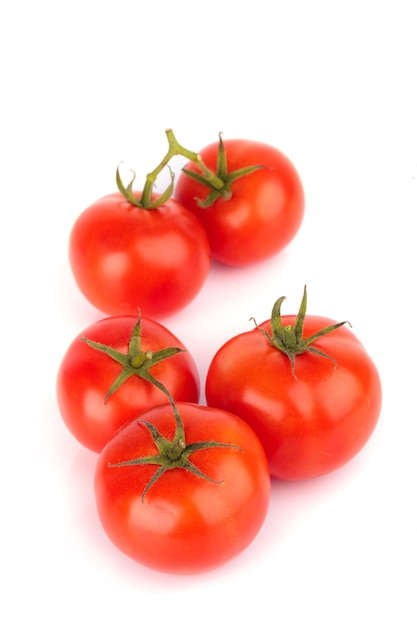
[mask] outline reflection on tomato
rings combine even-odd
[[[74,224],[70,237],[69,251],[71,267],[76,281],[82,293],[98,309],[108,315],[136,315],[139,307],[143,315],[155,319],[165,318],[181,310],[193,300],[203,285],[209,271],[210,255],[207,237],[199,221],[179,203],[172,199],[157,208],[147,209],[131,205],[121,193],[117,192],[102,198],[94,203],[81,214]]]

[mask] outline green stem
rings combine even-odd
[[[224,481],[217,481],[206,474],[201,470],[190,460],[190,456],[200,450],[220,447],[234,449],[242,453],[241,447],[231,443],[219,442],[213,440],[199,441],[186,445],[184,426],[181,418],[173,400],[168,392],[166,392],[174,412],[176,423],[176,431],[172,440],[165,438],[154,424],[144,419],[138,419],[136,423],[141,424],[147,428],[157,449],[157,452],[148,456],[138,457],[115,463],[108,462],[108,467],[115,468],[130,466],[155,465],[160,466],[145,486],[141,496],[143,503],[146,494],[149,490],[161,477],[166,472],[175,469],[179,469],[188,471],[200,478],[208,481],[214,484],[219,484]]]
[[[219,177],[205,165],[200,155],[181,146],[174,135],[172,129],[168,129],[166,132],[169,144],[173,151],[173,156],[177,155],[185,157],[197,165],[203,173],[206,179],[210,184],[213,187],[219,190],[223,188],[225,184],[223,180]]]
[[[182,156],[193,162],[200,168],[208,182],[217,189],[222,189],[224,185],[223,181],[205,165],[198,153],[188,150],[180,144],[173,133],[172,129],[165,130],[168,141],[168,151],[157,167],[146,176],[146,181],[143,190],[141,200],[141,204],[144,208],[149,207],[152,203],[152,193],[154,185],[158,176],[174,156]]]
[[[122,182],[118,166],[116,173],[116,183],[120,192],[129,203],[139,208],[150,210],[160,207],[172,196],[174,189],[174,175],[172,171],[170,184],[156,199],[152,198],[153,189],[158,176],[174,156],[182,156],[195,164],[200,172],[185,168],[182,172],[210,190],[205,199],[195,198],[199,208],[206,208],[210,206],[220,197],[228,201],[232,196],[232,186],[237,179],[248,175],[265,166],[255,165],[228,172],[225,148],[220,133],[216,172],[210,170],[204,163],[200,154],[189,150],[180,144],[171,129],[167,129],[165,133],[168,140],[168,150],[164,157],[154,170],[147,174],[143,190],[139,197],[133,190],[133,186],[136,176],[133,171],[131,181],[126,185]]]
[[[174,401],[166,388],[156,379],[152,375],[149,370],[158,363],[183,351],[183,349],[178,347],[169,347],[153,352],[150,350],[142,351],[141,344],[141,313],[139,312],[137,321],[134,327],[129,341],[127,354],[119,351],[107,345],[98,342],[92,341],[85,337],[82,338],[89,346],[107,355],[121,365],[121,371],[107,392],[104,401],[107,402],[111,395],[117,391],[122,384],[131,376],[137,376],[151,383],[160,389],[168,398],[172,406]],[[176,413],[176,409],[174,409],[174,414]]]
[[[184,425],[181,416],[180,416],[173,397],[165,386],[148,372],[147,375],[147,379],[151,382],[165,394],[172,408],[176,424],[176,428],[169,456],[173,460],[178,459],[185,447],[185,436]]]
[[[303,331],[307,308],[307,289],[305,285],[299,310],[294,325],[282,326],[281,306],[286,297],[281,297],[274,303],[271,316],[271,335],[265,329],[258,326],[254,320],[256,326],[274,347],[287,356],[290,360],[292,373],[295,378],[295,357],[306,352],[310,352],[315,354],[332,360],[335,366],[338,365],[333,357],[311,345],[319,338],[327,334],[336,330],[346,324],[350,325],[348,321],[344,321],[327,326],[310,336],[305,338],[303,335]]]

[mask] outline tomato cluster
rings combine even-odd
[[[307,292],[305,288],[297,315],[281,315],[283,296],[274,302],[270,319],[223,344],[212,359],[205,383],[206,405],[200,404],[200,384],[197,365],[184,344],[158,321],[187,306],[203,286],[212,258],[229,266],[243,266],[278,253],[294,238],[303,220],[304,194],[299,174],[284,154],[269,145],[243,140],[217,141],[196,154],[182,147],[168,130],[169,152],[149,176],[141,193],[133,190],[134,177],[125,187],[117,168],[116,181],[119,191],[98,200],[78,217],[70,234],[69,257],[75,279],[85,297],[108,317],[87,327],[68,347],[57,374],[57,402],[64,422],[77,441],[98,454],[94,483],[97,510],[104,529],[113,544],[138,563],[167,573],[192,574],[214,569],[236,556],[250,544],[260,530],[268,512],[271,479],[298,480],[320,476],[341,467],[359,452],[374,431],[381,408],[381,384],[376,366],[346,323],[307,314]],[[173,174],[168,189],[158,196],[152,189],[157,176],[176,154],[189,159],[175,186]]]

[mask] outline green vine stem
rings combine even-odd
[[[199,154],[189,150],[181,145],[176,138],[171,128],[165,131],[168,141],[168,149],[166,154],[158,166],[147,175],[145,184],[140,198],[136,197],[133,191],[133,186],[136,176],[132,171],[133,176],[127,186],[122,183],[119,166],[116,171],[116,183],[119,190],[128,201],[135,206],[146,209],[154,209],[166,202],[173,193],[174,176],[171,170],[171,183],[162,195],[157,199],[153,201],[152,196],[154,185],[158,176],[169,163],[174,156],[183,156],[197,165],[203,174],[204,178],[210,186],[220,191],[225,185],[224,181],[208,168],[207,168]]]
[[[209,188],[210,192],[204,201],[197,199],[198,205],[202,208],[206,208],[214,203],[220,197],[228,201],[232,196],[231,187],[234,181],[263,167],[262,165],[256,165],[229,172],[227,166],[227,159],[223,141],[219,133],[219,143],[216,172],[209,169],[204,163],[200,154],[189,150],[180,144],[176,138],[171,128],[165,131],[168,141],[168,151],[158,166],[147,175],[145,184],[140,197],[133,190],[133,185],[137,175],[132,170],[132,178],[125,187],[120,175],[120,165],[116,171],[116,183],[120,192],[130,204],[140,208],[151,210],[163,205],[172,195],[174,188],[174,173],[170,170],[171,181],[166,190],[157,198],[153,198],[153,189],[157,178],[174,156],[183,156],[196,165],[201,173],[184,169],[183,172],[203,185]]]
[[[205,199],[196,198],[196,203],[200,208],[205,209],[209,207],[219,198],[227,201],[232,198],[232,186],[235,181],[265,167],[262,165],[254,165],[235,170],[229,172],[228,167],[226,150],[220,133],[219,136],[219,142],[217,156],[216,173],[216,177],[224,183],[221,187],[216,187],[206,175],[184,168],[183,173],[209,189],[209,192]]]

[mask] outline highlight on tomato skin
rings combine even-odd
[[[200,151],[200,155],[207,168],[217,173],[217,177],[230,182],[216,194],[208,184],[198,177],[199,167],[192,160],[185,166],[176,183],[174,197],[193,213],[203,224],[209,240],[212,258],[226,265],[240,267],[264,260],[280,252],[293,240],[300,228],[304,217],[305,197],[302,182],[298,172],[287,156],[273,146],[255,141],[240,139],[220,140],[226,160],[225,166],[219,166],[219,143],[212,143]],[[234,179],[234,173],[242,170],[245,174]],[[208,206],[203,206],[210,198]],[[211,201],[213,193],[215,199]]]
[[[279,316],[282,298],[275,303],[272,318],[246,332],[233,337],[220,347],[209,365],[205,386],[206,404],[231,411],[246,421],[258,435],[267,455],[271,476],[283,480],[305,480],[329,473],[345,465],[359,453],[368,441],[375,429],[379,419],[382,403],[382,387],[377,367],[358,338],[345,324],[322,316],[305,315],[305,299],[301,317],[293,315]],[[285,346],[285,332],[291,336]],[[296,339],[293,332],[302,330]],[[285,349],[292,346],[287,355]]]
[[[98,514],[104,529],[112,543],[125,554],[142,565],[161,572],[186,575],[203,573],[221,566],[237,556],[250,545],[262,528],[268,510],[270,494],[270,477],[264,450],[258,438],[246,422],[228,412],[191,403],[176,403],[184,428],[185,438],[184,457],[179,456],[180,467],[169,467],[152,483],[160,467],[155,457],[164,456],[164,445],[175,437],[175,423],[171,406],[167,404],[156,407],[119,430],[99,455],[94,478],[94,488]],[[154,433],[152,437],[149,428],[156,429],[162,440]],[[159,452],[153,436],[159,444]],[[145,464],[139,464],[145,456]]]
[[[58,370],[56,384],[57,402],[63,421],[71,433],[81,444],[95,452],[100,452],[106,443],[122,425],[156,405],[167,402],[166,393],[155,385],[152,377],[173,395],[175,400],[197,402],[200,394],[200,380],[196,363],[184,344],[170,331],[157,321],[136,315],[107,317],[89,326],[76,336],[65,352]],[[95,344],[94,348],[88,342]]]
[[[135,315],[139,307],[144,316],[159,320],[169,317],[180,311],[192,302],[204,284],[210,268],[210,251],[207,236],[200,221],[177,201],[169,199],[157,208],[149,209],[134,206],[125,199],[121,193],[117,192],[99,199],[82,212],[74,223],[69,240],[69,259],[73,275],[78,287],[87,300],[100,311],[109,316],[124,315]]]

